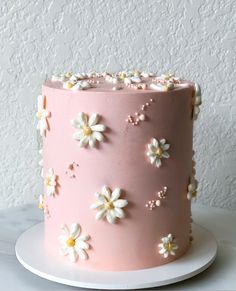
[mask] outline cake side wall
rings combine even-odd
[[[83,268],[88,268],[108,270],[126,270],[147,268],[167,263],[183,255],[189,247],[190,215],[190,202],[187,198],[187,189],[192,171],[192,131],[193,123],[191,118],[193,89],[191,87],[169,92],[159,92],[132,94],[125,94],[119,93],[74,92],[44,87],[43,93],[46,97],[47,107],[51,114],[48,120],[50,128],[44,139],[43,157],[45,174],[52,167],[58,178],[58,192],[55,196],[46,198],[50,214],[50,218],[45,218],[45,242],[51,253],[56,255],[59,251],[58,237],[61,233],[60,224],[70,225],[75,222],[81,224],[82,234],[89,234],[91,249],[87,251],[89,259],[85,261],[78,260],[76,264]],[[125,208],[126,218],[118,220],[117,224],[110,224],[105,220],[95,221],[96,210],[90,209],[90,205],[96,201],[95,192],[99,192],[104,184],[113,189],[119,187],[123,190],[121,198],[128,200],[129,204]],[[70,120],[75,118],[79,112],[84,112],[90,115],[95,112],[101,116],[100,122],[108,127],[105,133],[105,142],[99,143],[97,148],[80,148],[77,141],[71,137],[76,130],[70,125]],[[169,153],[170,159],[162,159],[162,165],[159,169],[150,163],[146,155],[147,147],[152,138],[165,138],[170,145]],[[176,255],[165,258],[159,253],[158,244],[170,233],[174,235],[178,248]],[[137,126],[133,126],[125,121],[128,115],[139,110],[141,105],[147,103],[152,98],[154,102],[146,109],[146,120]],[[167,186],[167,194],[161,206],[157,207],[151,211],[145,206],[148,201],[155,198],[158,191]],[[77,164],[74,178],[70,178],[67,172],[67,165],[73,162]]]

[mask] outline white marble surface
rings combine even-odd
[[[164,287],[152,289],[153,290],[218,290],[236,290],[236,278],[235,274],[236,266],[236,230],[235,226],[236,220],[236,211],[232,212],[220,209],[194,205],[193,210],[193,215],[194,221],[205,227],[213,233],[217,239],[219,245],[217,258],[214,264],[207,270],[198,276],[182,282]],[[31,291],[38,290],[51,291],[56,290],[60,291],[73,290],[78,289],[54,283],[40,278],[24,269],[16,259],[14,248],[17,237],[26,229],[42,220],[42,214],[32,205],[27,205],[22,207],[3,210],[0,213],[0,283],[0,290],[15,291]]]

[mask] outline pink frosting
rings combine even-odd
[[[82,268],[117,271],[148,268],[164,264],[174,260],[183,255],[189,249],[190,225],[190,202],[187,198],[187,188],[192,171],[192,136],[193,123],[191,118],[193,89],[191,85],[166,92],[156,92],[149,90],[139,90],[103,91],[94,89],[76,92],[59,88],[48,81],[43,87],[43,93],[46,97],[46,109],[51,112],[51,116],[48,120],[50,128],[44,139],[43,155],[44,163],[44,174],[49,168],[53,168],[58,178],[58,195],[46,198],[50,213],[50,218],[45,218],[45,242],[47,250],[53,255],[58,256],[60,247],[58,237],[62,232],[60,228],[61,224],[79,223],[82,228],[82,233],[91,235],[89,242],[92,247],[88,252],[89,259],[85,261],[78,260],[74,265]],[[95,221],[96,210],[90,210],[90,205],[96,201],[94,193],[101,190],[103,185],[107,185],[112,189],[119,187],[123,190],[122,198],[127,199],[129,203],[125,208],[126,218],[120,220],[114,225],[109,224],[106,220]],[[101,123],[107,126],[105,142],[99,144],[97,148],[80,148],[77,141],[71,137],[76,130],[70,125],[70,120],[75,118],[79,112],[84,112],[90,115],[95,112],[102,116]],[[159,169],[151,165],[146,155],[146,147],[153,137],[160,139],[165,138],[171,146],[169,150],[170,158],[162,160],[163,164]],[[158,246],[162,238],[170,233],[174,236],[179,247],[175,256],[170,256],[165,259],[159,252]],[[137,126],[133,126],[125,121],[128,115],[138,111],[141,105],[149,101],[151,97],[154,101],[145,113],[148,118]],[[147,201],[154,198],[156,192],[161,190],[164,186],[168,186],[167,197],[162,205],[150,211],[145,206]],[[76,177],[72,180],[66,173],[68,164],[75,162],[80,166],[75,170]]]

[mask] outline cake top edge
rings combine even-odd
[[[87,90],[97,92],[106,92],[117,91],[124,92],[124,91],[129,93],[134,92],[166,92],[174,90],[178,90],[185,87],[194,86],[194,83],[180,78],[171,73],[159,75],[152,73],[141,72],[137,70],[134,71],[122,71],[114,73],[103,72],[103,73],[94,72],[84,73],[72,73],[70,72],[54,75],[49,79],[46,80],[43,85],[49,87],[57,89],[62,89],[66,90],[75,91]]]

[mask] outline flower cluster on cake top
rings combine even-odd
[[[125,70],[117,72],[103,72],[101,73],[93,71],[88,73],[73,73],[69,72],[62,74],[54,75],[50,78],[52,82],[63,82],[63,88],[66,89],[75,91],[80,90],[85,90],[97,87],[98,84],[105,82],[111,83],[113,85],[112,90],[120,90],[124,88],[143,90],[165,91],[169,91],[174,89],[179,86],[188,85],[188,83],[180,78],[176,77],[172,73],[163,74],[159,76],[155,73],[147,72],[136,70]]]

